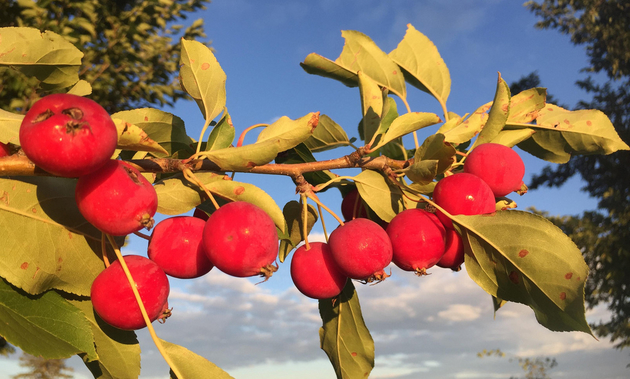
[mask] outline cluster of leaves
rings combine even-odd
[[[171,105],[186,94],[179,89],[175,75],[180,52],[179,38],[196,39],[205,37],[202,19],[198,19],[185,29],[178,21],[186,18],[187,14],[204,8],[208,0],[163,0],[155,2],[139,1],[49,0],[42,1],[26,0],[7,0],[0,2],[0,26],[31,27],[41,31],[50,31],[62,36],[78,49],[64,51],[64,62],[50,56],[36,57],[43,60],[51,59],[60,65],[46,70],[41,65],[34,67],[28,64],[35,58],[16,59],[11,64],[16,70],[0,67],[0,90],[3,94],[0,104],[0,108],[10,111],[25,113],[41,95],[54,92],[65,92],[70,85],[77,85],[75,92],[82,95],[91,93],[91,97],[111,113],[122,110],[154,104]],[[31,47],[17,47],[22,52],[31,51]],[[81,83],[76,81],[77,74],[81,76]],[[14,58],[20,57],[17,51]]]
[[[381,220],[388,221],[403,210],[425,205],[438,179],[462,169],[462,153],[486,141],[519,147],[535,156],[552,162],[567,161],[574,154],[607,154],[629,148],[616,133],[609,119],[600,111],[589,110],[571,111],[546,103],[544,88],[531,88],[513,96],[504,80],[499,76],[495,99],[462,116],[447,110],[446,102],[450,92],[450,75],[434,44],[410,24],[398,47],[386,54],[367,36],[357,31],[344,31],[345,46],[335,61],[312,53],[301,64],[306,72],[331,78],[358,89],[362,105],[360,133],[364,145],[353,154],[328,161],[316,161],[314,153],[352,144],[343,129],[328,117],[315,111],[295,120],[284,117],[265,127],[253,144],[233,146],[235,134],[226,105],[225,74],[209,48],[198,41],[181,40],[179,75],[182,89],[196,101],[206,121],[198,141],[187,135],[182,119],[153,107],[127,110],[111,114],[119,129],[119,157],[133,160],[154,181],[159,203],[158,212],[167,215],[180,215],[207,203],[206,190],[225,201],[248,201],[261,207],[274,219],[279,237],[281,262],[303,239],[318,217],[305,200],[318,202],[316,193],[334,185],[342,189],[355,184],[361,196]],[[44,176],[35,177],[11,176],[10,164],[28,163],[25,157],[10,156],[0,184],[1,235],[11,253],[0,262],[0,318],[16,322],[0,322],[0,335],[30,354],[56,359],[79,353],[95,377],[131,378],[139,376],[139,347],[134,334],[107,326],[94,314],[88,294],[93,278],[103,269],[101,233],[83,219],[74,202],[75,180]],[[506,300],[530,306],[541,325],[553,331],[591,331],[585,319],[584,287],[589,270],[575,244],[559,229],[540,215],[519,211],[501,211],[491,216],[451,216],[465,243],[467,273],[493,298],[497,311]],[[351,282],[337,298],[319,301],[322,319],[321,346],[328,355],[339,378],[365,377],[374,366],[374,343],[362,318],[357,294]],[[0,30],[0,65],[14,67],[19,58],[33,74],[64,66],[67,57],[77,55],[75,47],[54,33],[25,28],[4,28]],[[231,180],[225,172],[246,172],[288,175],[296,182],[303,204],[292,200],[281,209],[269,194],[248,183]],[[170,358],[185,377],[230,377],[212,363],[180,346],[162,341]],[[412,111],[407,101],[407,83],[431,95],[440,103],[445,115]],[[22,116],[4,111],[0,113],[0,142],[18,145],[17,132]],[[403,145],[402,137],[441,122],[437,132],[409,150]],[[363,172],[353,177],[341,177],[330,170],[361,166]],[[77,77],[68,87],[79,83],[78,68],[55,70],[55,75]],[[181,170],[182,166],[195,173],[195,185]],[[407,112],[399,115],[396,97],[404,103]],[[23,239],[23,230],[31,230],[37,238]],[[15,52],[18,46],[29,46],[28,51]]]
[[[609,336],[619,349],[630,346],[630,273],[630,236],[628,232],[630,224],[630,169],[627,163],[630,158],[629,151],[621,151],[611,155],[593,155],[575,156],[565,164],[554,168],[546,167],[541,174],[534,177],[530,187],[549,186],[561,186],[571,177],[579,174],[587,183],[583,189],[598,200],[598,212],[586,212],[578,216],[554,217],[549,218],[574,240],[582,252],[591,270],[586,286],[586,302],[590,308],[605,303],[612,312],[611,320],[599,321],[593,326],[597,335],[604,337]],[[569,35],[575,45],[585,45],[591,63],[583,70],[589,73],[604,72],[609,80],[601,85],[590,76],[577,82],[578,86],[593,96],[591,100],[578,102],[576,109],[599,109],[609,116],[621,139],[626,143],[630,143],[630,41],[630,4],[626,1],[611,0],[599,1],[591,0],[569,1],[546,0],[539,3],[528,1],[528,8],[543,19],[535,25],[541,28],[552,28]],[[530,75],[526,85],[539,85],[539,78],[535,75]]]

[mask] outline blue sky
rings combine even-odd
[[[335,81],[306,74],[298,64],[312,51],[335,60],[344,45],[340,30],[358,30],[370,36],[386,53],[394,49],[405,33],[408,22],[436,44],[451,73],[452,86],[447,109],[462,115],[493,99],[498,71],[508,84],[535,70],[546,88],[563,103],[571,105],[587,96],[574,85],[587,61],[583,48],[573,46],[566,35],[534,29],[535,18],[518,1],[496,0],[391,0],[328,0],[296,1],[214,0],[205,11],[190,17],[190,21],[203,16],[215,54],[227,76],[227,106],[238,133],[250,125],[270,122],[284,115],[295,119],[315,110],[327,114],[354,136],[361,111],[358,92]],[[462,272],[434,269],[431,276],[420,278],[393,268],[393,276],[377,286],[357,286],[366,322],[376,343],[376,365],[371,378],[507,378],[521,373],[517,363],[506,358],[477,358],[477,351],[500,348],[510,356],[554,356],[560,365],[551,372],[552,377],[615,379],[628,377],[628,353],[613,350],[608,340],[597,341],[584,333],[552,333],[537,324],[530,308],[509,303],[494,319],[490,297]],[[318,330],[321,325],[316,302],[300,295],[290,281],[287,261],[268,282],[255,286],[256,280],[232,278],[216,270],[201,278],[189,281],[173,280],[170,301],[175,313],[165,325],[155,325],[159,337],[183,345],[219,365],[237,379],[262,378],[334,378],[334,373],[324,352],[319,349]],[[532,205],[556,215],[573,214],[596,208],[596,202],[580,191],[581,182],[575,179],[561,189],[532,191],[516,200],[522,210]],[[289,178],[238,174],[235,179],[254,183],[270,193],[281,207],[288,201],[296,199],[294,186]],[[168,378],[168,369],[145,331],[138,331],[143,351],[141,379]],[[171,112],[183,118],[190,135],[196,138],[204,121],[194,102],[179,102]],[[441,113],[438,103],[427,94],[408,87],[411,110]],[[546,164],[520,151],[526,165],[526,182]],[[331,209],[339,209],[341,198],[337,192],[329,191],[320,197]],[[145,254],[146,243],[134,239],[122,252]],[[16,373],[16,360],[1,359],[0,374]],[[605,309],[600,308],[587,312],[589,322],[608,317]],[[77,378],[90,377],[80,360],[73,358]],[[313,238],[322,238],[320,226],[315,226]],[[334,228],[334,219],[326,217],[326,224]],[[341,149],[334,154],[347,154],[351,151]]]

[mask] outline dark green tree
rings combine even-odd
[[[575,175],[580,175],[587,183],[583,189],[598,200],[599,209],[595,212],[586,212],[579,216],[553,217],[549,218],[571,237],[582,251],[592,272],[586,284],[586,301],[589,308],[605,303],[612,313],[611,320],[601,320],[592,326],[597,335],[610,338],[619,349],[630,346],[630,165],[630,151],[620,151],[610,155],[593,156],[575,156],[566,164],[554,168],[547,166],[539,175],[535,175],[529,187],[533,189],[543,186],[560,186]],[[535,25],[540,28],[552,28],[571,36],[571,41],[577,45],[585,45],[590,64],[582,70],[591,73],[604,72],[609,79],[601,85],[591,76],[577,82],[578,86],[592,95],[592,99],[577,103],[577,109],[599,109],[609,116],[619,135],[626,143],[630,142],[630,33],[630,2],[622,0],[546,0],[541,2],[528,1],[526,7],[543,19]],[[535,73],[530,75],[530,81],[538,79]],[[514,90],[519,88],[515,82]]]
[[[0,0],[0,27],[15,26],[36,28],[41,31],[50,30],[64,37],[85,53],[79,77],[92,85],[92,93],[90,97],[111,112],[153,105],[173,105],[176,100],[184,97],[176,78],[180,52],[180,38],[194,39],[205,38],[202,19],[195,20],[185,29],[181,22],[187,18],[187,14],[204,8],[208,0],[167,0],[155,1],[123,0],[109,1],[87,0]],[[30,108],[31,104],[45,93],[41,88],[37,89],[37,81],[9,68],[0,68],[0,91],[3,95],[0,101],[0,108],[10,111],[23,113]]]
[[[30,368],[31,371],[12,376],[12,379],[67,379],[74,377],[66,372],[74,372],[73,368],[69,367],[65,364],[66,359],[46,359],[41,357],[37,357],[29,354],[23,353],[20,359],[20,366],[23,367]]]

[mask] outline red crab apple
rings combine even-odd
[[[436,265],[443,268],[449,268],[455,271],[459,271],[464,261],[464,247],[462,237],[453,229],[446,229],[446,236],[445,241],[446,243],[445,252],[441,259],[437,263]]]
[[[442,257],[445,251],[445,228],[435,214],[422,209],[408,209],[401,212],[390,221],[387,231],[393,247],[393,255],[392,262],[405,271],[414,271],[419,275],[425,275],[427,269],[435,265]]]
[[[201,243],[205,221],[199,218],[190,216],[177,216],[164,219],[154,226],[148,245],[148,257],[162,268],[167,275],[182,279],[189,279],[203,276],[211,270],[213,266],[206,254]]]
[[[496,208],[495,198],[493,193],[489,186],[480,178],[474,175],[466,173],[458,173],[441,179],[436,185],[433,194],[433,199],[436,204],[452,215],[472,215],[494,213]],[[436,215],[446,228],[453,228],[452,221],[445,215],[441,212],[437,210]]]
[[[119,261],[115,261],[98,275],[93,282],[91,288],[91,300],[95,311],[105,322],[120,329],[129,330],[141,329],[146,325],[130,284]],[[127,255],[123,258],[135,283],[149,318],[151,322],[169,314],[167,300],[170,288],[167,276],[159,266],[147,258],[136,255]]]
[[[154,222],[153,217],[157,209],[157,194],[150,182],[140,174],[138,170],[124,161],[116,160],[110,160],[96,172],[80,177],[77,181],[75,193],[75,200],[82,215],[92,224],[101,231],[114,236],[123,236],[134,232],[146,227],[150,229]]]
[[[238,201],[225,204],[215,211],[206,222],[203,232],[202,245],[210,261],[220,270],[230,275],[238,277],[247,277],[259,275],[269,277],[278,269],[273,264],[278,254],[278,240],[275,223],[267,213],[257,206],[246,202]]]
[[[492,143],[485,143],[476,147],[467,155],[464,166],[464,172],[478,176],[486,182],[492,190],[495,197],[502,197],[514,191],[526,192],[526,187],[524,187],[523,179],[525,172],[525,166],[518,153],[511,148],[500,144]]]
[[[329,238],[329,244],[333,258],[344,274],[350,278],[367,281],[382,280],[388,276],[383,270],[392,261],[392,245],[388,235],[382,227],[375,222],[364,218],[358,218],[347,222],[333,231]]]
[[[117,143],[118,135],[116,127],[109,114],[97,103],[91,99],[69,94],[52,94],[39,99],[26,114],[20,126],[19,137],[21,148],[29,159],[42,169],[54,175],[65,177],[79,177],[95,171],[106,163],[114,153]]]
[[[342,291],[347,280],[347,278],[340,270],[332,258],[328,244],[321,242],[315,242],[309,244],[310,249],[307,250],[304,244],[294,252],[291,262],[290,274],[297,289],[306,296],[316,299],[323,299],[335,297]]]
[[[365,204],[362,200],[357,189],[355,188],[346,195],[343,199],[341,205],[341,210],[344,220],[350,221],[354,218],[368,218],[367,208]]]

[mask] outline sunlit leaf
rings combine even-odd
[[[388,183],[384,176],[377,172],[370,170],[366,170],[354,177],[358,191],[361,197],[367,204],[377,215],[381,219],[388,222],[397,214],[404,210],[404,203],[402,197],[402,193],[394,187]]]
[[[448,170],[455,161],[455,157],[456,151],[450,143],[444,141],[444,134],[437,133],[428,137],[416,151],[412,165],[405,171],[407,177],[416,183],[425,185],[431,182],[440,174]]]
[[[182,119],[167,112],[152,108],[141,108],[132,110],[118,112],[112,115],[112,119],[120,119],[137,126],[141,129],[153,140],[166,150],[169,156],[179,151],[185,151],[191,154],[195,152],[191,146],[195,143],[186,133],[185,126]],[[155,155],[161,156],[160,153]]]
[[[346,146],[350,144],[348,137],[344,129],[340,126],[327,115],[324,114],[319,116],[319,121],[317,127],[313,130],[313,134],[303,142],[312,152],[324,151],[341,146]]]
[[[203,379],[207,378],[226,379],[234,379],[229,374],[205,358],[181,346],[162,340],[161,341],[167,355],[172,359],[173,363],[183,378],[178,378],[171,369],[170,373],[170,377],[174,379]]]
[[[491,141],[490,142],[507,146],[512,147],[524,141],[529,138],[537,132],[533,129],[529,128],[523,128],[525,129],[507,130],[503,130]]]
[[[10,343],[18,347],[28,354],[44,357],[48,359],[58,359],[67,358],[75,354],[84,352],[92,359],[97,358],[89,323],[81,311],[70,304],[56,292],[50,291],[40,295],[28,295],[9,285],[5,280],[0,278],[0,320],[0,334]]]
[[[52,177],[27,177],[18,179],[4,178],[0,179],[0,235],[4,245],[0,261],[0,276],[6,279],[12,284],[31,294],[38,294],[53,288],[80,295],[89,295],[92,281],[104,267],[100,257],[100,241],[101,233],[84,219],[78,210],[75,199],[75,180]],[[38,238],[25,238],[25,231]]]
[[[359,71],[358,74],[363,118],[362,119],[363,135],[366,143],[370,142],[374,135],[381,133],[380,127],[383,108],[383,93],[377,83],[361,71]]]
[[[212,120],[222,112],[226,103],[226,90],[225,88],[226,76],[210,48],[200,42],[182,39],[181,43],[180,74],[180,82],[183,89],[195,100],[206,120],[208,121]]]
[[[233,143],[235,135],[235,131],[229,114],[225,108],[222,117],[212,130],[208,138],[205,149],[206,151],[222,149],[229,147]]]
[[[92,92],[92,88],[89,82],[88,82],[84,80],[79,80],[73,87],[69,89],[67,93],[79,96],[87,96],[91,94]]]
[[[507,121],[510,110],[510,92],[509,87],[499,73],[499,76],[495,96],[490,109],[486,123],[483,126],[471,149],[478,145],[492,141],[504,127]]]
[[[475,112],[453,127],[449,123],[448,127],[449,129],[444,131],[440,130],[445,136],[445,140],[452,143],[459,144],[469,141],[483,129],[488,119],[488,110],[492,107],[492,102],[485,104],[478,108]]]
[[[387,143],[412,132],[441,122],[441,119],[435,113],[417,112],[411,112],[398,117],[392,122],[387,131],[379,143],[379,147]]]
[[[235,170],[242,170],[271,162],[276,156],[280,152],[293,148],[308,139],[312,134],[314,128],[318,125],[319,113],[310,113],[300,119],[294,120],[284,116],[266,128],[259,134],[257,142],[253,144],[230,148],[215,150],[204,153],[204,156],[226,171]]]
[[[41,83],[41,87],[46,90],[65,88],[73,85],[79,81],[78,73],[83,53],[65,38],[50,31],[42,32],[36,28],[14,27],[0,28],[0,65],[14,67],[26,75],[36,77]]]
[[[374,342],[366,326],[362,316],[359,300],[352,281],[348,281],[341,294],[333,299],[319,300],[319,309],[323,324],[320,330],[320,339],[321,347],[327,354],[332,364],[338,379],[367,378],[374,366]]]
[[[455,216],[454,221],[460,225],[466,248],[466,265],[469,275],[488,293],[501,299],[525,304],[532,308],[539,323],[553,331],[581,331],[592,334],[585,317],[584,296],[584,286],[588,273],[588,268],[579,249],[563,232],[544,217],[527,212],[511,210],[497,212],[491,215],[473,216]]]
[[[24,117],[24,115],[13,113],[0,109],[0,142],[5,143],[11,143],[19,145],[19,131],[21,123]]]
[[[118,118],[114,118],[113,120],[118,131],[118,137],[117,148],[119,149],[137,151],[143,151],[152,152],[161,155],[168,155],[168,152],[155,141],[150,138],[142,129],[135,125]]]
[[[538,112],[545,107],[546,101],[546,88],[534,88],[525,90],[511,97],[510,108],[508,120],[507,123],[529,123],[535,120],[538,116]]]
[[[408,24],[406,33],[403,39],[398,45],[389,55],[403,70],[406,80],[413,86],[434,96],[441,104],[445,104],[450,93],[451,81],[449,70],[432,41],[422,33],[418,31],[410,24]]]

